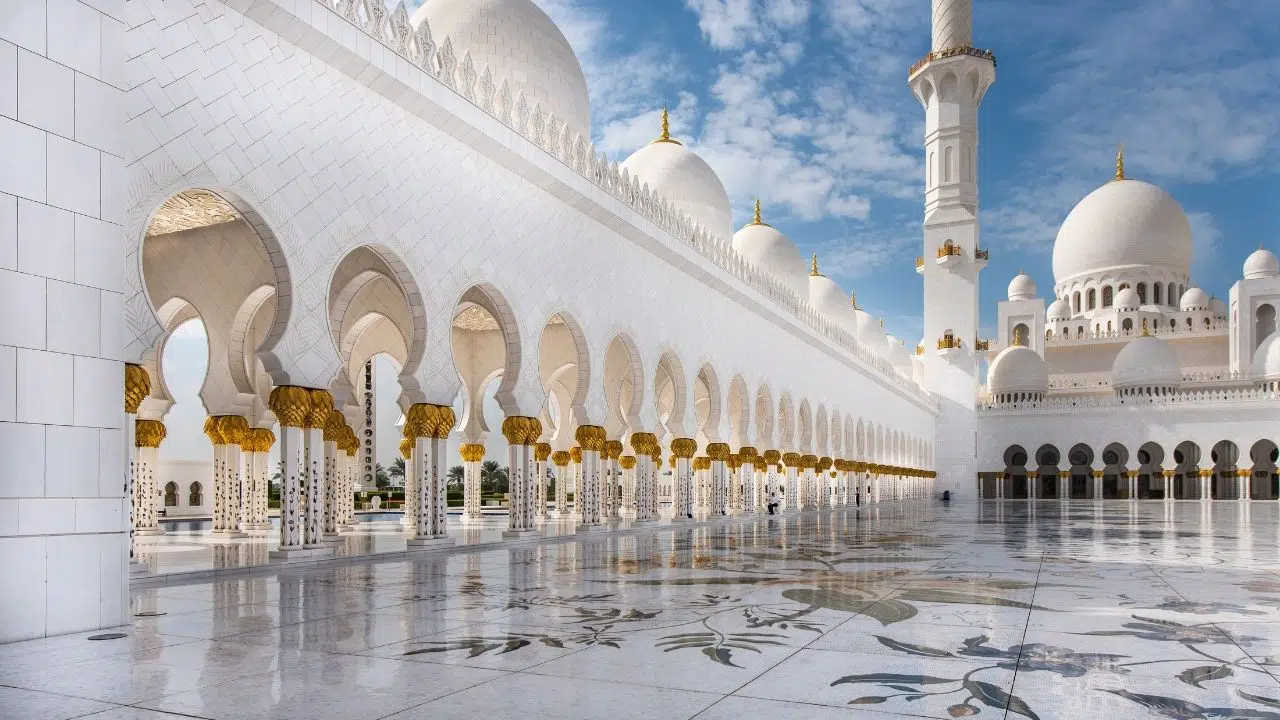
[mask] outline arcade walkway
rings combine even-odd
[[[355,564],[134,591],[134,622],[124,638],[92,641],[81,635],[0,646],[0,718],[125,720],[374,719],[520,718],[874,720],[890,717],[1065,718],[1280,718],[1280,508],[1273,504],[988,503],[916,505],[814,513],[623,536],[610,536]]]

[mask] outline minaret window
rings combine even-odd
[[[1147,300],[1147,287],[1145,283],[1138,283],[1136,290],[1139,300],[1141,304],[1146,304]]]
[[[1081,311],[1081,295],[1079,291],[1076,291],[1073,295],[1072,300],[1073,312],[1078,313]]]
[[[1094,310],[1096,307],[1096,290],[1091,288],[1087,292],[1086,299],[1087,297],[1087,310]]]
[[[1168,283],[1167,305],[1172,306],[1176,306],[1178,301],[1177,289],[1174,283]]]
[[[927,187],[931,188],[934,184],[936,157],[936,151],[931,151],[929,154],[927,166]]]
[[[1153,294],[1153,303],[1157,305],[1162,304],[1162,285],[1158,282],[1152,284]]]
[[[943,177],[943,182],[948,183],[952,182],[954,149],[950,147],[944,148]]]
[[[1102,298],[1102,307],[1104,308],[1111,307],[1113,302],[1113,289],[1111,286],[1103,287]]]

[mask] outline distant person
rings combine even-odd
[[[769,515],[774,515],[778,505],[776,493],[771,490],[767,504],[767,510]]]

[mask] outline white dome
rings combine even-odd
[[[1059,230],[1053,250],[1053,268],[1055,280],[1060,283],[1076,276],[1108,269],[1132,266],[1155,266],[1187,274],[1192,255],[1192,234],[1186,215],[1178,203],[1161,188],[1144,182],[1126,179],[1110,182],[1085,197],[1069,214]]]
[[[660,139],[636,151],[622,163],[621,167],[677,206],[715,236],[727,240],[733,235],[731,205],[723,185],[714,170],[699,156],[678,142]],[[803,299],[807,295],[807,289],[797,290]]]
[[[1246,260],[1243,267],[1243,279],[1263,279],[1275,277],[1280,274],[1280,262],[1274,253],[1259,246],[1259,249],[1253,252]]]
[[[859,342],[866,347],[882,355],[887,353],[886,336],[879,322],[868,313],[860,309],[855,309],[856,321]]]
[[[1072,313],[1070,305],[1065,299],[1059,299],[1051,303],[1047,311],[1047,319],[1054,321],[1068,320],[1072,318]]]
[[[1177,387],[1181,381],[1181,368],[1175,352],[1171,346],[1160,338],[1145,335],[1131,341],[1118,353],[1112,368],[1112,386],[1116,389],[1141,388],[1168,388]]]
[[[1214,317],[1225,317],[1227,313],[1227,306],[1221,299],[1211,298],[1209,304],[1209,310]]]
[[[732,246],[750,262],[776,275],[803,299],[811,299],[811,285],[805,261],[797,247],[783,234],[771,226],[760,221],[749,224],[733,235]],[[840,305],[845,306],[849,305],[842,295]]]
[[[1207,309],[1209,305],[1210,299],[1207,293],[1201,289],[1193,286],[1184,292],[1179,302],[1179,307],[1181,311],[1203,310]]]
[[[590,101],[585,77],[574,51],[557,26],[532,0],[427,0],[413,15],[411,22],[416,28],[425,18],[438,45],[449,39],[460,64],[466,53],[470,52],[478,76],[488,67],[496,87],[500,88],[504,79],[508,84],[514,102],[522,91],[531,110],[537,102],[544,113],[553,114],[586,139],[590,139]]]
[[[1037,294],[1037,288],[1033,279],[1028,275],[1024,273],[1018,273],[1009,284],[1007,292],[1009,301],[1026,300],[1034,299]]]
[[[1132,288],[1124,288],[1117,293],[1114,302],[1114,306],[1118,309],[1136,309],[1141,306],[1141,301],[1136,291]]]
[[[1252,366],[1251,370],[1252,378],[1255,382],[1266,382],[1280,380],[1280,331],[1272,333],[1260,343],[1252,359]]]
[[[815,310],[824,316],[834,321],[856,337],[857,333],[857,320],[854,310],[839,285],[825,276],[820,274],[807,277],[808,289],[806,297]],[[735,247],[737,239],[735,235]]]
[[[1002,350],[991,363],[988,372],[988,386],[991,393],[997,395],[1011,393],[1046,393],[1048,386],[1048,372],[1043,358],[1029,347],[1015,345]]]
[[[903,342],[890,335],[886,335],[888,351],[888,359],[898,373],[907,378],[912,378],[913,374],[912,355]]]

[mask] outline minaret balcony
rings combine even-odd
[[[947,355],[962,350],[962,341],[949,332],[937,341],[937,350],[940,355]]]
[[[915,259],[915,269],[918,274],[923,274],[925,263],[923,256],[917,256]]]
[[[990,252],[988,249],[980,249],[975,250],[974,257],[975,265],[979,271],[988,265]]]
[[[937,265],[945,269],[949,269],[961,263],[964,258],[964,249],[948,240],[941,246],[937,248],[936,255],[936,261]]]

